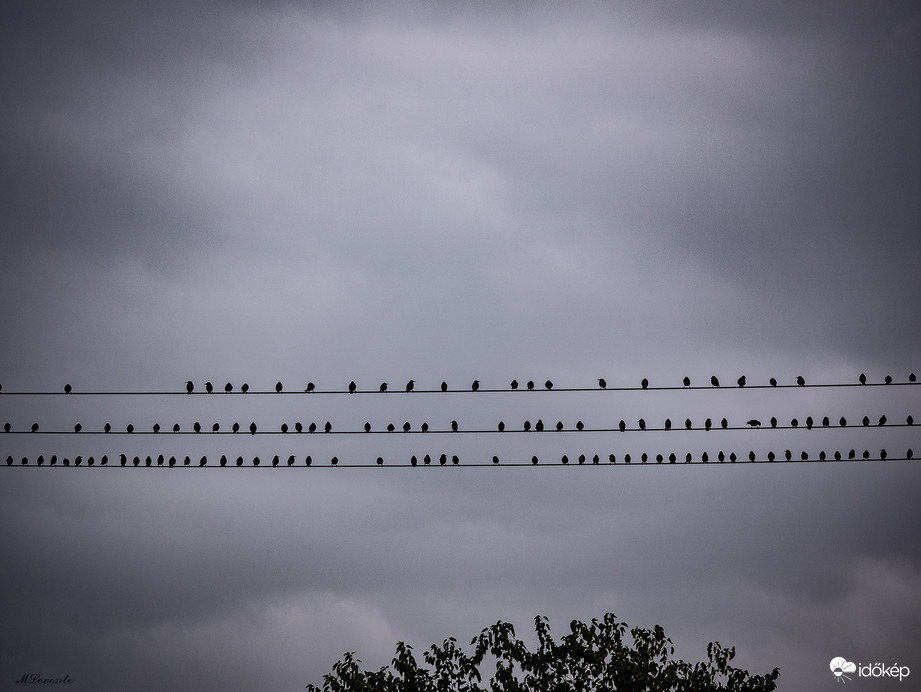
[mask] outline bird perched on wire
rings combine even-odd
[[[687,388],[691,386],[691,382],[690,378],[686,376],[683,380],[683,386]]]
[[[252,421],[249,427],[249,428],[251,435],[255,435],[257,430],[257,425],[253,422]]]
[[[309,393],[315,391],[315,384],[312,382],[308,382],[304,391]]]
[[[283,389],[283,385],[280,381],[276,383],[275,388],[276,393],[281,393]]]
[[[497,425],[498,429],[499,432],[503,432],[505,429],[505,424],[503,421],[499,421],[498,426]]]
[[[724,430],[725,429],[728,427],[728,420],[725,418],[724,417],[721,421],[721,426]]]
[[[411,428],[411,425],[408,421],[403,424],[403,429],[404,433],[409,432]]]
[[[513,379],[510,384],[511,389],[513,390],[517,390],[519,385],[518,381],[514,379]]]
[[[453,432],[457,432],[459,427],[459,425],[457,421],[452,419],[451,424],[451,428]]]
[[[561,422],[563,421],[558,421],[556,425],[556,430],[558,431],[562,431],[564,428],[564,424]]]
[[[308,431],[309,433],[313,433],[317,430],[317,426],[316,422],[311,422],[308,427]]]
[[[205,383],[205,388],[207,393],[213,393],[213,386],[211,382],[210,381]]]
[[[777,386],[777,381],[776,379],[772,377],[769,381],[770,386],[775,387]]]
[[[752,420],[747,421],[747,423],[750,427],[754,428],[759,427],[761,426],[761,422],[759,420],[755,419],[750,419]]]
[[[858,378],[860,384],[862,385],[866,385],[867,379],[865,374],[861,373]]]
[[[446,381],[444,381],[441,383],[441,387],[440,387],[442,392],[447,392],[448,388]]]
[[[353,393],[356,391],[357,387],[356,383],[353,381],[351,381],[348,386],[348,389],[349,393]]]
[[[405,388],[406,392],[412,392],[414,388],[414,380],[410,379],[407,383]]]
[[[233,388],[232,384],[228,382],[229,383],[225,384],[224,390],[227,394],[231,392]]]
[[[478,391],[480,385],[479,380],[474,380],[471,386],[471,390],[474,391]]]
[[[527,388],[530,392],[531,391],[533,390],[535,385],[533,381],[531,380],[530,379],[527,383]]]
[[[241,387],[241,392],[245,394],[246,393],[248,392],[249,388],[248,384],[247,383],[243,383]],[[242,461],[242,457],[240,460]]]
[[[746,377],[747,376],[743,375],[738,379],[737,383],[740,388],[745,386],[746,382]]]
[[[187,381],[186,384],[186,389],[187,393],[191,394],[194,390],[194,386],[192,381]]]
[[[671,424],[672,426],[671,420],[667,418],[665,421],[664,425],[664,429],[667,431],[671,429]]]
[[[525,420],[523,424],[523,430],[526,432],[530,431],[531,427],[531,425],[530,421],[526,420]]]
[[[640,430],[646,430],[646,423],[644,419],[640,418],[638,422],[638,423]]]
[[[603,377],[598,379],[598,384],[601,389],[606,389],[606,381]]]
[[[234,422],[232,429],[233,433],[237,433],[239,431],[240,427],[238,422]]]
[[[641,388],[645,390],[646,389],[648,388],[649,384],[649,382],[647,378],[643,378],[641,381]]]
[[[709,432],[712,426],[712,420],[708,417],[705,422],[705,430]]]
[[[74,432],[77,433],[81,432],[82,428],[82,426],[79,422],[75,424],[74,428]]]
[[[893,381],[893,379],[891,375],[887,375],[884,379],[884,381],[886,385],[890,385]]]
[[[622,419],[621,419],[618,424],[618,428],[620,432],[624,432],[626,428],[626,424],[624,420]]]
[[[535,425],[535,430],[538,432],[542,432],[544,429],[544,425],[542,419],[538,419],[538,420]]]
[[[388,383],[384,382],[380,385],[379,389],[380,393],[381,391],[382,393],[387,391],[387,384]]]
[[[67,395],[68,394],[72,393],[72,388],[70,384],[68,383],[69,384],[65,384],[64,391]]]
[[[332,431],[332,427],[331,422],[327,421],[325,425],[324,429],[326,433],[330,433]]]
[[[712,375],[710,380],[713,387],[719,387],[720,385],[718,378],[714,375],[713,377]]]
[[[553,385],[552,381],[548,380],[545,383],[545,387],[548,391],[553,389]]]
[[[36,421],[36,423],[33,423],[31,427],[31,431],[32,433],[36,433],[39,429],[39,425]]]
[[[814,422],[812,417],[808,416],[806,419],[806,423],[807,429],[811,430]]]
[[[797,376],[796,381],[797,385],[800,386],[805,386],[806,382],[803,376]]]

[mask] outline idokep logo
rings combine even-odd
[[[889,677],[902,681],[910,675],[910,669],[906,666],[901,666],[897,664],[890,665],[882,662],[865,664],[861,663],[856,664],[841,657],[836,657],[831,660],[829,665],[836,682],[845,683],[853,679],[848,674],[857,673],[858,677],[878,678]]]

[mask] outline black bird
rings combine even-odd
[[[211,393],[213,393],[213,386],[211,382],[210,381],[205,383],[206,392],[210,394]]]
[[[887,457],[887,453],[885,449],[881,449],[880,454],[880,458],[884,461],[885,461]]]
[[[160,429],[160,425],[157,423],[156,422],[153,426],[153,431],[155,434],[159,433]]]
[[[791,421],[791,426],[795,428],[798,427],[799,424],[798,419],[794,418]]]
[[[906,420],[906,424],[909,426],[913,426],[913,417],[912,415],[908,415]]]
[[[302,433],[303,431],[303,426],[301,422],[296,422],[295,425],[295,429],[297,433]]]
[[[796,381],[797,385],[800,386],[805,386],[805,380],[803,376],[797,376]]]
[[[531,380],[529,380],[527,384],[527,389],[530,391],[534,389],[534,382]]]
[[[498,465],[499,464],[499,460],[498,456],[493,456],[492,459],[492,461],[494,465]]]
[[[431,457],[428,453],[423,457],[423,461],[424,465],[430,465],[431,463]]]
[[[311,422],[308,427],[308,431],[309,433],[313,433],[317,430],[317,426],[315,422]]]
[[[631,456],[629,453],[624,456],[624,461],[626,464],[630,464],[631,462]]]
[[[869,451],[865,449],[862,456],[863,456],[864,459],[869,459],[870,455]]]
[[[180,431],[180,427],[178,423],[175,423],[172,427],[173,434],[174,433],[179,433]]]
[[[644,378],[641,381],[641,388],[645,390],[646,389],[648,388],[649,383],[648,379]]]
[[[526,432],[530,431],[531,427],[531,425],[530,421],[526,420],[525,420],[523,424],[523,430]]]
[[[887,417],[884,415],[882,415],[879,420],[878,424],[879,426],[883,426],[885,425],[887,421]]]
[[[692,423],[691,419],[687,418],[685,422],[685,427],[688,431],[689,430],[692,428]]]
[[[854,459],[856,455],[856,451],[853,449],[851,449],[848,454],[848,459]]]
[[[288,457],[287,461],[287,465],[292,467],[295,462],[295,458],[294,455],[292,455]],[[309,460],[307,464],[308,466],[309,464]]]
[[[690,378],[686,376],[685,378],[684,376],[683,383],[684,387],[689,387],[691,386],[691,382]]]
[[[471,386],[471,390],[474,391],[478,391],[479,387],[479,382],[478,380],[474,380]]]
[[[728,420],[725,418],[724,417],[721,421],[721,426],[724,430],[725,429],[728,427]]]
[[[865,373],[861,373],[858,378],[861,385],[865,385],[867,380]]]
[[[458,429],[458,423],[456,420],[452,420],[451,425],[452,431],[457,433]]]
[[[836,461],[840,461],[842,458],[841,452],[839,451],[835,451],[834,456],[834,457]]]
[[[336,466],[338,464],[338,460],[339,461],[337,456],[333,456],[331,459],[331,464],[332,466]]]
[[[801,460],[804,461],[808,461],[809,457],[808,452],[804,451],[801,452]]]
[[[913,450],[910,448],[909,448],[906,453],[906,459],[910,459],[909,460],[913,458]]]
[[[406,391],[408,392],[412,392],[414,388],[414,380],[410,379],[407,383],[406,386]]]
[[[638,423],[640,430],[646,430],[646,423],[644,419],[640,418],[638,422]]]
[[[720,385],[718,378],[714,375],[713,377],[712,375],[710,380],[713,387],[719,387]]]
[[[376,460],[377,465],[381,466],[382,464],[383,466],[383,458],[379,456]]]
[[[33,423],[31,427],[31,432],[34,433],[38,431],[39,429],[39,425],[36,421],[36,423]]]
[[[772,428],[776,428],[778,423],[778,422],[775,416],[770,419],[770,423]]]
[[[892,383],[893,379],[891,375],[887,375],[884,380],[885,384],[889,385]]]
[[[441,454],[439,458],[439,461],[440,465],[444,466],[447,462],[447,458],[446,454]]]
[[[846,427],[847,423],[846,418],[842,416],[839,420],[839,423],[840,427]]]
[[[411,426],[409,422],[408,421],[403,424],[403,429],[404,433],[409,432],[411,428]]]
[[[72,392],[72,388],[70,384],[68,383],[69,384],[65,384],[64,391],[66,394],[70,394]]]
[[[276,393],[281,393],[283,389],[283,385],[280,381],[276,383],[275,388]]]
[[[544,425],[542,421],[542,419],[538,419],[538,420],[535,425],[535,430],[538,432],[542,432],[544,429]]]
[[[351,381],[348,386],[348,389],[349,393],[353,393],[356,391],[357,387],[356,383],[353,381]]]
[[[538,458],[535,454],[535,456],[532,456],[531,461],[532,465],[537,465],[538,463]],[[567,463],[565,460],[563,463]],[[565,454],[564,457],[565,459]]]
[[[186,389],[187,393],[191,394],[194,390],[194,386],[192,381],[187,381],[186,384]]]
[[[752,419],[748,421],[747,422],[748,425],[753,428],[761,426],[761,422],[756,419]]]
[[[305,392],[314,392],[315,388],[315,384],[312,382],[308,382],[305,389]]]
[[[556,430],[558,431],[562,431],[564,428],[562,421],[558,421],[556,425]]]
[[[620,420],[619,424],[618,425],[620,432],[624,432],[626,428],[626,425],[624,420]]]
[[[669,456],[669,462],[673,464],[675,463],[677,458],[675,454],[676,453],[671,452]]]
[[[44,463],[44,459],[43,455],[39,455],[38,459],[37,457],[37,462],[38,466],[42,466]],[[105,463],[104,461],[103,464]]]
[[[752,462],[754,462],[756,458],[755,452],[752,449],[749,454],[749,460]]]
[[[660,453],[656,455],[656,462],[660,464],[663,462],[663,455]]]
[[[410,462],[412,467],[416,467],[418,465],[418,461],[416,456],[414,455],[412,456],[411,457]]]
[[[253,466],[257,467],[259,466],[261,462],[258,456],[257,456],[253,458],[253,463],[252,461]]]
[[[133,425],[129,423],[126,427],[126,430],[128,434],[133,433],[134,429]],[[200,426],[196,431],[197,433],[200,429]],[[196,425],[198,425],[197,422]]]
[[[188,455],[184,457],[183,464],[185,466],[189,466],[191,462],[191,458]],[[105,464],[105,456],[104,459],[103,464]]]
[[[429,428],[427,422],[423,422],[421,426],[421,429],[423,433],[427,432]]]
[[[609,454],[609,463],[614,464],[616,463],[616,458],[614,454],[612,453],[613,454]]]
[[[580,454],[579,458],[578,459],[578,463],[581,465],[585,463],[586,458],[584,454]]]
[[[687,463],[691,463],[692,459],[692,455],[690,452],[686,454],[685,461]]]
[[[513,390],[517,390],[519,385],[518,381],[514,379],[513,379],[510,384],[511,389]]]
[[[708,417],[705,422],[705,430],[709,432],[712,426],[712,420]]]
[[[228,382],[228,383],[225,384],[224,390],[227,394],[231,392],[233,388],[232,384]]]
[[[331,422],[327,421],[324,428],[326,433],[330,433],[332,429],[332,427]]]
[[[770,386],[775,387],[777,386],[777,381],[776,379],[772,377],[769,381]]]
[[[721,449],[717,455],[718,457],[718,461],[722,463],[723,462],[725,461],[725,457],[724,453]]]
[[[743,375],[738,379],[737,383],[740,388],[745,386],[746,382],[746,377]]]
[[[916,377],[915,373],[910,373],[908,377],[909,382],[911,383],[915,383],[916,381]]]
[[[862,419],[862,423],[864,427],[865,427],[869,426],[870,422],[869,418],[866,416]]]
[[[598,454],[594,454],[592,460],[593,465],[595,465],[599,464],[600,460],[600,458]]]
[[[11,428],[11,424],[8,422],[4,424],[4,431],[6,432],[10,432]]]
[[[773,451],[769,451],[767,457],[769,462],[773,462],[775,459],[775,455]]]
[[[127,462],[127,456],[123,453],[119,455],[120,464],[121,466],[125,466]],[[51,460],[52,466],[55,462],[55,457],[52,457],[52,462]]]
[[[244,383],[241,387],[241,392],[245,394],[246,393],[248,392],[249,388],[248,384]],[[240,458],[241,463],[242,462],[242,458]]]
[[[277,467],[280,461],[279,456],[275,455],[272,460],[272,465],[273,467]]]
[[[282,423],[281,426],[281,432],[283,433],[287,433],[288,431],[288,427],[287,423]]]
[[[602,389],[606,389],[606,382],[604,378],[599,378],[598,383],[599,387]]]
[[[388,432],[392,432],[391,433],[395,431],[395,426],[393,423],[389,423],[387,426],[387,427]]]
[[[256,424],[252,421],[249,427],[249,428],[251,435],[255,435],[257,428]]]
[[[576,423],[576,428],[578,431],[582,431],[584,429],[584,425],[581,420]]]
[[[366,422],[364,425],[364,430],[367,434],[368,433],[371,431],[371,426],[370,422]]]
[[[784,455],[786,460],[789,461],[792,459],[792,452],[789,449],[785,450]]]
[[[239,467],[243,465],[243,460],[242,456],[238,456],[238,457],[236,460],[236,466],[238,466]]]
[[[441,390],[442,392],[446,392],[448,388],[448,386],[446,382],[444,380],[441,384]]]
[[[110,433],[111,429],[111,424],[107,422],[104,426],[104,432],[106,433]],[[174,428],[174,432],[178,432],[178,430],[175,425]]]
[[[387,384],[388,383],[384,382],[380,385],[379,391],[382,392],[386,392],[387,390]]]
[[[813,426],[813,418],[809,415],[806,420],[806,423],[807,429],[811,430]]]
[[[234,422],[233,426],[232,427],[232,431],[234,434],[238,432],[240,428],[240,427],[238,422]]]
[[[828,416],[824,416],[822,420],[822,426],[825,427],[829,427],[830,425],[830,420]]]
[[[730,461],[731,463],[735,463],[737,459],[736,454],[733,452],[731,452],[729,456]]]
[[[75,424],[74,428],[74,432],[77,433],[81,432],[82,428],[82,426],[79,422]]]
[[[552,381],[548,380],[545,382],[545,386],[547,390],[552,390],[553,386],[553,385]]]

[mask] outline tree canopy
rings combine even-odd
[[[322,688],[309,684],[305,688],[311,692],[509,692],[646,692],[664,690],[679,692],[770,692],[776,689],[777,668],[764,675],[753,675],[730,664],[735,656],[735,647],[725,648],[715,641],[707,646],[707,661],[693,664],[671,658],[674,654],[673,644],[658,624],[653,629],[631,628],[609,613],[589,624],[574,620],[570,624],[570,632],[557,643],[551,638],[549,620],[541,615],[534,618],[538,645],[533,652],[516,635],[512,624],[500,621],[486,628],[470,642],[474,652],[469,656],[458,646],[455,637],[448,638],[440,646],[433,645],[423,653],[424,666],[419,665],[409,645],[398,641],[392,664],[375,671],[362,670],[354,652],[347,652],[323,678]],[[487,684],[483,684],[484,669],[494,672]]]

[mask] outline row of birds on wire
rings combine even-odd
[[[541,432],[552,430],[559,432],[605,432],[668,431],[675,429],[670,418],[666,418],[661,428],[650,427],[644,418],[639,418],[635,427],[629,426],[622,418],[615,428],[586,428],[582,421],[577,421],[573,428],[567,428],[561,420],[552,427],[547,427],[541,418],[532,425],[531,420],[525,420],[520,428],[508,428],[504,421],[499,421],[495,430],[470,429],[462,430],[457,420],[451,420],[449,429],[431,429],[426,421],[416,429],[408,420],[399,428],[391,422],[384,429],[374,430],[370,422],[366,422],[361,431],[353,430],[335,431],[340,434],[383,433],[392,433],[401,430],[405,433],[415,432],[430,433],[466,432],[470,433],[515,432]],[[328,421],[321,427],[314,421],[305,426],[299,421],[290,426],[283,422],[277,430],[259,430],[255,422],[249,423],[248,432],[252,435],[261,434],[334,432],[332,423]],[[761,428],[763,423],[757,419],[748,419],[743,426],[731,426],[725,417],[715,423],[712,418],[707,418],[702,426],[694,427],[690,417],[683,422],[684,429],[709,431],[714,429],[737,430]],[[772,429],[796,429],[802,427],[808,430],[818,427],[825,428],[833,427],[828,415],[817,421],[810,415],[802,423],[796,418],[792,418],[789,425],[781,425],[775,416],[767,422]],[[881,415],[874,424],[868,416],[864,416],[858,425],[850,424],[844,416],[838,419],[836,427],[843,428],[852,427],[914,426],[914,419],[912,415],[907,416],[904,423],[890,423],[886,415]],[[106,423],[100,432],[84,430],[82,423],[75,423],[72,433],[159,434],[163,428],[156,422],[149,431],[137,430],[133,424],[128,424],[123,433],[114,430],[110,423]],[[247,431],[236,422],[228,429],[222,430],[220,423],[214,422],[210,428],[210,434],[234,434]],[[183,431],[179,423],[173,424],[171,430],[173,434],[207,432],[199,422],[194,422],[190,430]],[[27,430],[15,431],[8,421],[2,428],[7,433],[42,433],[39,423],[34,423]],[[45,434],[72,434],[68,431],[45,431]]]
[[[355,381],[350,381],[345,390],[318,390],[314,382],[308,382],[304,389],[290,390],[285,388],[281,380],[275,384],[274,393],[294,393],[302,391],[308,393],[383,393],[394,391],[415,392],[434,392],[485,391],[483,392],[554,390],[554,383],[549,379],[545,381],[542,388],[530,380],[523,384],[514,379],[510,382],[508,389],[481,389],[480,380],[474,380],[467,389],[451,389],[446,381],[442,381],[438,389],[417,389],[415,380],[410,379],[401,390],[391,388],[387,382],[382,382],[377,389],[360,389]],[[735,382],[738,387],[769,387],[844,386],[878,384],[886,385],[897,384],[917,384],[917,375],[913,372],[908,375],[907,382],[896,382],[891,375],[886,375],[882,382],[874,383],[869,382],[865,374],[861,372],[856,382],[808,385],[804,377],[799,375],[789,384],[779,384],[775,377],[770,378],[767,384],[749,384],[745,375],[740,376]],[[605,378],[598,378],[596,387],[589,388],[581,387],[559,388],[556,391],[586,391],[593,389],[624,391],[624,390],[671,389],[694,389],[721,388],[720,379],[715,375],[710,377],[709,385],[693,386],[690,377],[684,377],[681,386],[651,386],[649,378],[643,378],[638,385],[609,387]],[[198,393],[212,394],[221,390],[209,381],[200,389],[190,380],[185,383],[185,392],[189,394]],[[240,393],[245,394],[251,391],[248,384],[244,383],[237,389],[230,381],[222,387],[223,393]],[[68,382],[63,388],[63,393],[68,394],[76,393],[74,389]],[[270,394],[273,390],[253,390],[252,393]],[[85,392],[98,394],[103,392]]]
[[[829,456],[824,450],[813,456],[804,450],[797,456],[787,448],[780,456],[770,451],[762,459],[752,449],[745,458],[738,457],[735,452],[725,453],[721,450],[711,459],[708,452],[703,452],[697,460],[689,451],[683,458],[685,464],[732,463],[772,463],[781,459],[787,462],[868,461],[906,461],[914,459],[913,451],[910,447],[903,457],[890,457],[885,448],[881,449],[875,458],[867,448],[860,454],[854,448],[846,453],[835,451]],[[129,458],[123,452],[112,466],[129,467],[160,467],[193,466],[192,457],[186,456],[181,461],[174,455],[167,459],[164,455]],[[677,464],[680,459],[673,451],[666,456],[660,453],[653,457],[645,452],[635,458],[629,453],[623,455],[619,463],[615,454],[608,454],[605,460],[606,465],[629,465],[633,463]],[[436,458],[428,454],[421,457],[412,454],[407,464],[412,467],[438,465],[461,466],[460,456],[443,454]],[[308,454],[299,465],[295,455],[289,455],[284,463],[279,455],[275,455],[264,466],[276,467],[313,466],[313,459]],[[600,465],[603,457],[596,453],[589,459],[584,453],[572,458],[565,454],[556,462],[550,464]],[[217,462],[218,467],[234,466],[239,467],[247,465],[241,455],[232,462],[223,454]],[[61,457],[61,467],[82,466],[85,460],[79,454],[72,462],[68,457]],[[385,466],[383,456],[378,456],[373,464],[363,463],[352,463],[345,466]],[[468,466],[500,465],[500,458],[495,454],[488,463],[465,463]],[[210,459],[205,455],[198,458],[197,467],[206,467]],[[33,466],[42,467],[47,463],[43,455],[38,455]],[[248,466],[255,467],[263,466],[260,457],[254,456]],[[88,456],[85,461],[87,468],[96,466],[96,457]],[[51,455],[48,460],[48,466],[58,466],[58,455]],[[99,466],[108,466],[110,461],[106,454],[99,459]],[[23,456],[17,466],[30,466],[30,459]],[[329,466],[339,466],[339,457],[331,456]],[[530,458],[530,465],[537,465],[541,462],[536,454]],[[6,466],[16,465],[11,455],[6,458]],[[527,462],[514,462],[510,465],[527,465]]]

